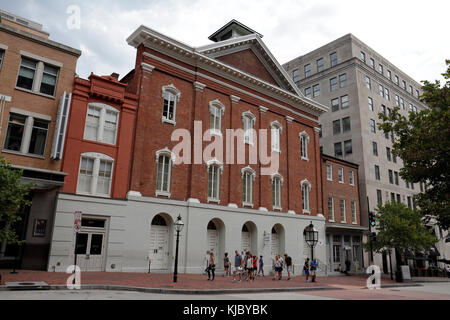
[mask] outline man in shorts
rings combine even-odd
[[[292,258],[286,253],[285,252],[285,257],[284,261],[286,266],[286,269],[288,276],[287,280],[289,280],[291,279],[292,263]]]
[[[242,280],[242,266],[241,268],[242,261],[242,257],[236,249],[235,254],[233,270],[233,278],[232,283],[236,282],[236,274],[238,274],[239,280],[240,283]]]
[[[315,257],[312,262],[311,260],[311,267],[310,267],[312,279],[311,282],[316,282],[316,276],[318,265],[317,259]]]

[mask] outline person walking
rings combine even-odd
[[[264,276],[264,270],[263,268],[264,264],[263,257],[264,256],[260,255],[259,261],[259,265],[258,276],[261,272],[262,274],[263,278]]]
[[[256,277],[258,260],[256,255],[254,255],[252,260],[253,266],[252,270],[253,272],[253,281]]]
[[[247,257],[246,264],[247,270],[246,279],[247,281],[252,280],[253,274],[253,265],[252,256],[250,252],[247,252]]]
[[[274,266],[274,276],[272,280],[275,280],[278,276],[278,280],[281,280],[282,278],[283,264],[283,260],[280,255],[277,254],[275,257]]]
[[[208,280],[214,281],[215,277],[215,262],[214,253],[212,252],[210,252],[210,258],[209,258],[207,271],[208,275]],[[212,280],[211,277],[211,273],[212,275]]]
[[[224,260],[224,276],[229,276],[230,274],[230,260],[228,256],[228,253],[225,253]]]
[[[310,259],[308,257],[305,261],[303,268],[303,270],[305,274],[306,278],[306,282],[310,281],[308,280],[309,276],[309,270],[310,272],[309,267],[310,269],[309,263]]]
[[[291,280],[292,263],[292,259],[286,252],[285,255],[285,259],[284,259],[288,276],[287,280]]]
[[[233,278],[232,283],[236,282],[236,276],[238,275],[239,280],[237,281],[241,282],[242,278],[242,270],[241,266],[242,262],[242,257],[239,253],[238,250],[235,250],[234,266],[233,271]]]
[[[310,267],[312,279],[311,282],[316,282],[316,277],[318,265],[317,259],[315,257],[312,262],[311,260],[311,267]]]
[[[345,273],[346,275],[350,275],[349,273],[351,266],[351,261],[347,258],[345,262],[346,268]]]

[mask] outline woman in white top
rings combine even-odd
[[[246,267],[247,267],[248,272],[248,276],[247,280],[253,280],[253,262],[251,253],[248,252],[247,255],[248,256],[247,263]]]

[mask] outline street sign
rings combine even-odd
[[[81,228],[82,212],[80,211],[75,211],[74,220],[74,228],[75,232],[79,232],[79,231]]]

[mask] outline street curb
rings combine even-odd
[[[418,283],[409,283],[407,284],[395,284],[385,285],[381,285],[381,288],[389,288],[406,287],[419,287],[424,286]]]
[[[450,283],[450,281],[446,281],[442,280],[442,281],[439,280],[435,281],[419,280],[413,280],[413,282],[418,283]]]
[[[112,285],[81,285],[81,290],[103,290],[126,291],[131,291],[149,293],[172,294],[190,294],[194,295],[205,294],[225,294],[248,293],[282,292],[305,291],[313,291],[338,290],[342,290],[342,288],[332,287],[302,287],[280,288],[264,288],[232,289],[171,289],[157,288],[135,287]],[[48,285],[50,286],[44,290],[69,290],[66,285]],[[8,288],[5,286],[0,286],[0,291],[16,291],[18,290]],[[35,289],[30,289],[33,291],[38,291]],[[77,291],[77,288],[72,290]]]

